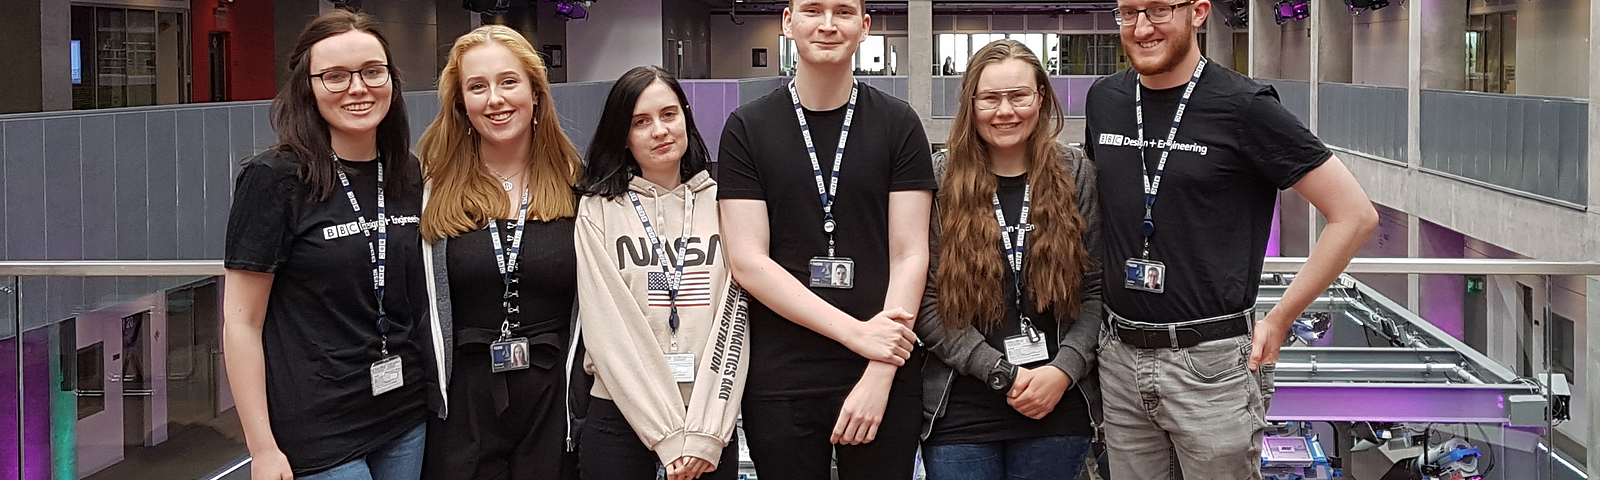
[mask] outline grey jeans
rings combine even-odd
[[[1247,363],[1252,344],[1248,335],[1204,342],[1185,349],[1164,348],[1142,349],[1124,344],[1111,329],[1105,329],[1100,342],[1099,368],[1104,406],[1104,428],[1111,475],[1114,480],[1156,480],[1173,478],[1173,470],[1181,465],[1183,478],[1197,480],[1260,479],[1260,445],[1273,390],[1273,365],[1264,365],[1256,372],[1249,371]]]

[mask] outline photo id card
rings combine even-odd
[[[854,264],[852,259],[844,257],[838,257],[818,256],[811,259],[809,264],[810,268],[809,287],[848,289],[853,288]]]
[[[404,385],[402,362],[401,358],[397,356],[390,356],[372,364],[369,370],[371,376],[373,396],[377,396],[396,389]]]
[[[1129,258],[1126,263],[1126,271],[1125,288],[1155,293],[1163,293],[1166,277],[1164,264],[1155,261],[1133,258]]]
[[[530,368],[530,362],[528,356],[528,342],[526,338],[517,337],[498,341],[491,344],[491,373],[499,373]]]
[[[675,381],[680,383],[693,382],[695,379],[695,359],[693,355],[688,353],[669,353],[665,355],[667,363]]]
[[[1048,349],[1041,337],[1037,342],[1024,333],[1007,337],[1004,342],[1007,360],[1011,364],[1019,366],[1049,359]]]

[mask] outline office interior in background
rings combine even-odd
[[[220,263],[231,188],[241,160],[275,142],[266,111],[286,73],[282,67],[303,24],[325,10],[355,7],[380,20],[403,78],[413,135],[420,135],[439,107],[434,85],[454,37],[488,22],[515,27],[546,56],[555,104],[575,145],[587,146],[612,79],[635,65],[658,64],[680,77],[713,152],[728,112],[783,85],[796,63],[793,44],[781,35],[782,0],[7,0],[0,3],[0,267],[0,373],[0,423],[0,479],[247,479],[249,460],[221,361]],[[1347,273],[1301,317],[1281,361],[1263,462],[1268,478],[1400,479],[1394,472],[1412,465],[1430,478],[1583,479],[1599,473],[1600,329],[1600,245],[1600,41],[1600,0],[1215,0],[1199,40],[1208,58],[1273,86],[1286,106],[1344,160],[1378,207],[1382,222]],[[1085,94],[1096,79],[1128,67],[1108,0],[866,1],[873,28],[854,59],[858,79],[911,103],[935,145],[948,136],[968,55],[993,39],[1016,38],[1038,53],[1061,97],[1068,124],[1061,142],[1083,142]],[[1280,197],[1258,309],[1271,308],[1325,222],[1306,201],[1287,190]],[[127,268],[117,263],[175,261]]]

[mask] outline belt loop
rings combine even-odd
[[[1171,348],[1175,350],[1180,349],[1178,337],[1176,331],[1176,326],[1169,324],[1167,327]]]

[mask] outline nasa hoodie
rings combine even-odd
[[[638,209],[627,193],[615,197],[587,196],[580,201],[577,216],[576,239],[578,262],[579,315],[587,350],[583,368],[595,376],[592,396],[614,401],[645,446],[656,452],[664,465],[686,454],[717,463],[734,430],[747,371],[748,321],[746,296],[732,280],[720,231],[715,182],[703,171],[671,191],[636,175],[628,185],[639,201]],[[693,355],[693,381],[676,381],[667,360],[675,340],[676,352]],[[680,320],[675,333],[670,325],[671,287],[680,245],[684,253],[680,288],[675,300]],[[657,254],[638,211],[643,211],[667,253]]]

